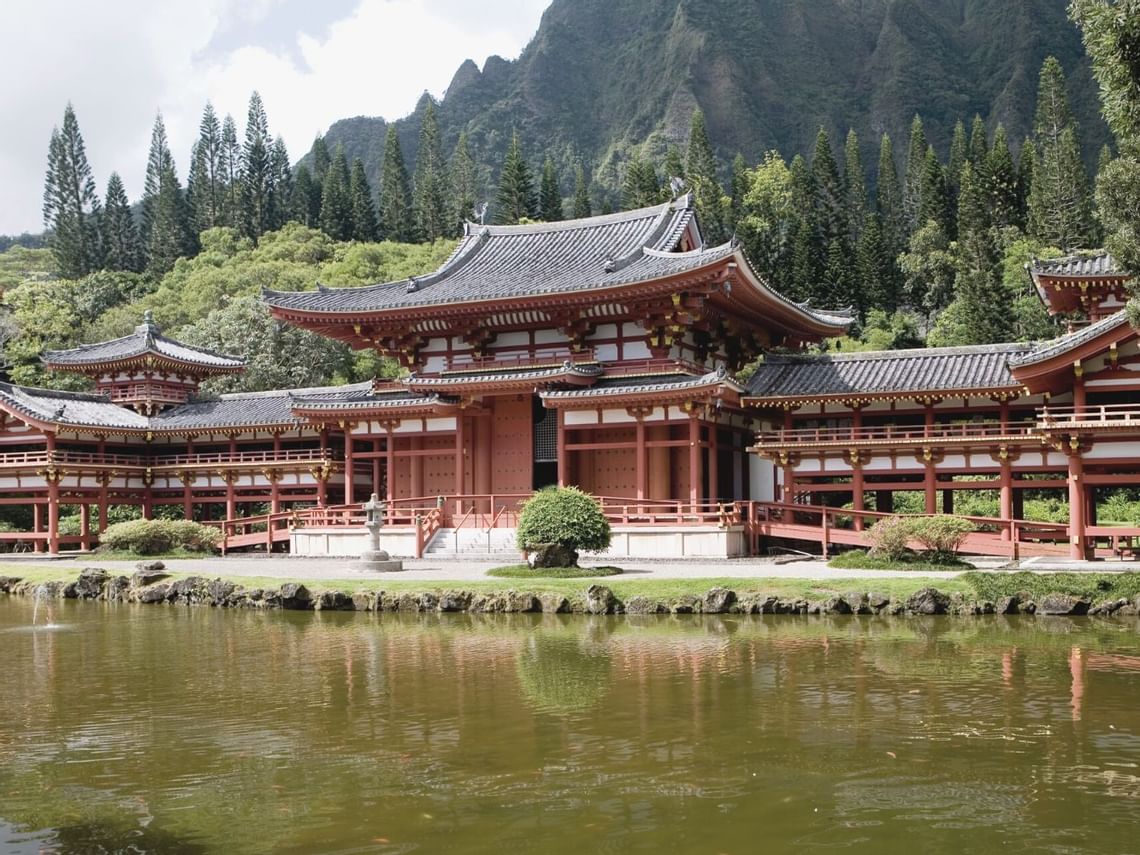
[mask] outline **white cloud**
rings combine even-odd
[[[40,229],[39,205],[48,137],[69,99],[74,104],[101,191],[111,171],[120,172],[133,199],[140,193],[150,129],[156,110],[161,109],[183,181],[202,108],[208,98],[220,114],[231,112],[241,129],[250,92],[257,88],[266,105],[272,133],[283,135],[294,159],[307,150],[313,136],[338,118],[364,114],[397,118],[409,112],[424,89],[441,96],[457,66],[468,57],[480,62],[491,53],[515,57],[533,33],[549,0],[362,0],[349,15],[312,36],[297,21],[294,49],[281,52],[252,43],[218,52],[210,49],[212,38],[240,20],[246,33],[285,9],[273,0],[260,0],[256,5],[236,0],[106,0],[102,3],[17,0],[16,9],[6,9],[6,18],[20,26],[0,28],[0,73],[8,84],[0,91],[0,107],[9,131],[0,136],[0,234]],[[271,21],[278,31],[283,21]]]

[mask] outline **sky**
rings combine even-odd
[[[69,100],[74,107],[101,198],[111,171],[119,172],[133,201],[141,192],[151,129],[157,112],[162,113],[180,177],[184,183],[203,105],[210,100],[220,116],[232,113],[241,135],[250,94],[256,88],[265,103],[271,134],[283,136],[294,161],[307,151],[314,137],[339,118],[364,115],[396,119],[409,113],[425,90],[440,98],[458,66],[469,57],[481,67],[488,56],[516,57],[536,30],[549,0],[98,0],[6,0],[0,36],[0,114],[5,117],[5,132],[0,135],[0,234],[41,231],[43,182],[49,139]]]

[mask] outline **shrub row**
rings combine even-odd
[[[926,517],[913,517],[893,516],[879,520],[868,533],[872,556],[889,560],[898,560],[911,554],[911,542],[917,541],[925,551],[943,555],[952,555],[957,553],[968,534],[975,530],[975,526],[968,520],[954,516],[941,515]]]
[[[101,547],[113,551],[131,552],[140,555],[155,555],[179,550],[207,553],[214,552],[221,537],[221,531],[217,528],[186,520],[144,520],[140,519],[110,525],[100,537]]]

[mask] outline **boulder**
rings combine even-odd
[[[440,612],[462,612],[467,610],[471,605],[473,594],[468,591],[446,590],[440,595],[437,607]]]
[[[578,558],[578,552],[572,548],[557,544],[538,544],[526,550],[526,559],[529,566],[535,568],[573,567],[577,566]]]
[[[202,602],[205,597],[205,590],[208,583],[203,577],[191,576],[184,579],[178,580],[170,584],[170,599],[175,602],[192,603]]]
[[[104,589],[104,598],[108,601],[126,601],[131,586],[128,577],[124,576],[118,576],[109,580]]]
[[[367,612],[376,611],[378,596],[375,592],[361,591],[357,591],[352,596],[352,603],[354,610],[358,611]]]
[[[353,610],[353,604],[352,599],[346,592],[333,590],[331,591],[323,591],[317,596],[313,603],[314,610]]]
[[[1078,616],[1088,614],[1090,604],[1087,599],[1070,594],[1052,593],[1044,598],[1038,608],[1038,612],[1045,615],[1064,616]]]
[[[870,605],[868,594],[858,591],[852,591],[843,595],[843,599],[849,604],[852,613],[862,615],[872,614],[873,610]]]
[[[571,605],[569,599],[562,595],[551,593],[540,595],[540,600],[543,613],[569,613],[571,610]]]
[[[949,606],[949,597],[945,594],[932,587],[924,587],[906,600],[906,609],[913,614],[924,615],[934,615],[945,614]]]
[[[155,560],[157,561],[146,561],[136,563],[136,571],[143,573],[159,573],[166,570],[164,562]]]
[[[844,596],[836,596],[824,601],[820,604],[821,613],[826,614],[833,614],[846,615],[851,614],[853,610],[851,605]]]
[[[281,608],[292,610],[307,610],[312,608],[312,595],[304,585],[297,583],[287,583],[281,586],[279,597]]]
[[[511,612],[524,613],[539,612],[543,609],[541,603],[538,597],[532,593],[509,591],[506,596],[507,602],[507,611]]]
[[[641,595],[636,595],[625,602],[625,612],[629,615],[640,615],[657,614],[665,611],[664,606],[659,602],[655,600]]]
[[[166,578],[170,575],[162,569],[162,562],[153,562],[153,564],[137,565],[140,567],[146,567],[149,569],[139,569],[130,577],[130,582],[133,587],[144,587]],[[154,564],[159,565],[159,569],[150,569]]]
[[[1015,596],[1001,597],[994,605],[994,609],[997,614],[1004,615],[1015,615],[1019,613],[1020,609],[1020,602],[1018,597]]]
[[[612,591],[607,587],[599,585],[592,585],[585,591],[585,609],[587,613],[597,615],[613,613],[616,609],[617,601]]]
[[[159,583],[137,591],[136,598],[139,603],[145,603],[150,604],[164,602],[170,594],[170,585],[166,583]]]
[[[214,579],[207,584],[206,591],[210,604],[214,606],[223,606],[228,605],[231,597],[234,593],[237,586],[233,583],[219,579]]]
[[[878,614],[887,608],[890,604],[890,598],[883,594],[876,592],[870,592],[867,596],[867,604],[873,613]]]
[[[696,597],[692,595],[683,595],[673,602],[670,606],[670,612],[674,614],[692,614],[699,611],[701,601]]]
[[[704,614],[723,614],[728,612],[731,606],[736,600],[736,595],[734,591],[718,586],[711,589],[704,594],[701,601],[701,609]]]

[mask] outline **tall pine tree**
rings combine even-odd
[[[539,215],[542,220],[548,222],[556,222],[564,219],[562,198],[557,173],[552,160],[548,155],[544,161],[539,193]]]
[[[270,200],[269,207],[271,228],[277,229],[293,218],[291,204],[293,176],[289,157],[283,137],[278,136],[272,143],[270,151]]]
[[[876,194],[876,205],[883,242],[892,257],[897,256],[906,245],[906,238],[903,215],[903,195],[893,154],[892,142],[888,134],[882,134],[878,164]]]
[[[73,108],[69,102],[65,109],[62,126],[53,130],[50,143],[43,201],[44,223],[49,232],[48,242],[60,272],[65,278],[79,278],[96,269],[100,262],[98,219],[100,208],[94,180],[86,155],[84,143]]]
[[[969,146],[969,159],[972,163],[975,179],[984,179],[984,166],[987,160],[990,148],[986,126],[980,115],[976,114],[973,120]]]
[[[446,198],[447,178],[447,168],[443,155],[434,101],[428,97],[421,124],[413,186],[413,204],[415,221],[419,237],[433,243],[451,232]]]
[[[898,303],[898,292],[894,258],[884,243],[878,215],[868,213],[860,235],[856,253],[856,268],[864,304],[860,307],[863,312],[871,308],[878,308],[890,313],[894,313]]]
[[[225,223],[224,212],[225,180],[223,173],[223,146],[221,125],[212,105],[207,101],[199,126],[199,136],[194,148],[191,171],[187,189],[192,210],[194,231],[199,232]]]
[[[381,177],[380,202],[380,228],[382,238],[400,242],[411,242],[415,239],[416,231],[411,204],[411,196],[408,174],[395,126],[389,124],[386,137]]]
[[[987,195],[984,186],[975,177],[971,164],[963,168],[958,215],[959,234],[955,286],[956,307],[951,311],[969,339],[958,344],[1007,342],[1012,334],[1012,313],[998,274],[998,259],[990,226]]]
[[[457,235],[461,233],[465,222],[477,219],[475,211],[478,190],[477,183],[478,172],[470,151],[466,132],[461,131],[450,164],[451,199],[452,201],[450,234]]]
[[[685,168],[685,180],[694,197],[694,201],[701,228],[707,243],[719,244],[727,238],[722,200],[723,192],[717,177],[717,163],[708,134],[703,113],[698,108],[692,115],[689,143]]]
[[[343,144],[338,144],[332,161],[326,172],[323,183],[320,224],[323,231],[335,240],[346,241],[354,238],[356,229],[351,188],[351,179]]]
[[[576,219],[591,217],[592,210],[588,184],[583,167],[578,165],[575,171],[575,188],[572,205],[572,217]]]
[[[533,218],[537,214],[535,193],[530,171],[522,152],[521,142],[517,132],[514,132],[501,169],[499,185],[496,196],[495,214],[496,222],[504,224],[514,224],[525,218]]]
[[[240,164],[241,186],[241,225],[246,234],[255,239],[273,227],[273,169],[271,161],[272,141],[269,134],[267,117],[260,95],[255,90],[251,95],[249,104]]]
[[[811,166],[814,191],[814,208],[815,222],[821,243],[831,252],[830,246],[836,242],[840,250],[845,250],[849,227],[846,210],[844,189],[832,151],[826,130],[822,127],[818,130]]]
[[[358,241],[369,242],[378,240],[378,224],[372,197],[372,191],[367,179],[362,159],[356,158],[353,163],[350,179],[349,192],[351,204],[352,238]]]
[[[936,222],[949,235],[953,238],[954,231],[949,198],[943,169],[932,146],[927,149],[924,169],[919,218],[921,224],[925,225],[931,221]]]
[[[622,185],[622,209],[629,210],[655,205],[659,200],[660,186],[656,171],[652,164],[635,151],[626,167],[625,178]]]
[[[917,114],[912,121],[905,172],[903,181],[902,218],[905,233],[908,237],[919,227],[922,202],[922,192],[926,169],[926,154],[928,145],[921,119]]]
[[[848,239],[851,246],[855,246],[865,222],[867,210],[867,199],[866,180],[858,138],[855,131],[851,129],[848,133],[845,146],[845,159],[844,182],[846,193],[846,206],[848,225]]]
[[[1003,125],[998,124],[991,149],[987,157],[986,172],[992,221],[996,227],[1023,226],[1019,213],[1018,196],[1018,177]]]
[[[239,227],[241,216],[241,150],[233,117],[227,114],[222,123],[220,172],[224,187],[222,211],[224,225],[235,228]]]
[[[192,255],[196,248],[195,234],[190,219],[190,208],[178,179],[174,160],[168,145],[163,118],[158,114],[153,128],[142,202],[142,228],[140,232],[140,242],[146,257],[146,269],[157,276],[170,270],[179,257]]]
[[[960,176],[963,165],[969,157],[969,149],[964,124],[960,118],[956,122],[953,132],[946,172],[947,182],[956,197],[960,187]]]
[[[298,167],[295,175],[290,200],[290,218],[309,227],[320,228],[321,197],[321,185],[315,182],[307,165],[303,164]]]
[[[100,231],[104,269],[116,271],[139,271],[141,267],[137,232],[126,193],[122,181],[117,173],[112,173],[108,182],[100,223]]]

